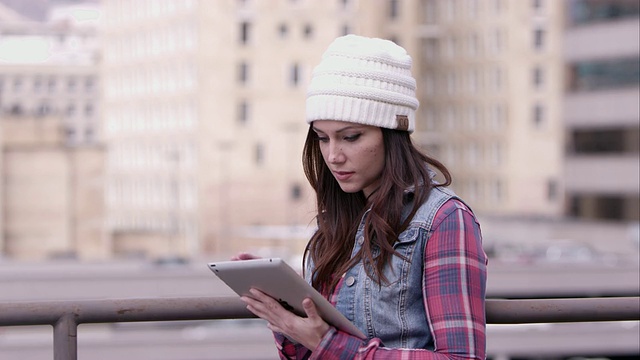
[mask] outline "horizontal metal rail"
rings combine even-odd
[[[41,325],[52,325],[54,329],[54,360],[77,360],[77,328],[78,324],[100,323],[187,320],[202,320],[256,318],[253,314],[246,309],[244,303],[237,297],[192,297],[184,298],[116,299],[69,301],[10,302],[0,303],[0,326]],[[496,324],[550,323],[567,322],[633,321],[640,320],[640,297],[612,297],[606,298],[539,299],[515,300],[488,299],[486,303],[486,315],[488,324]]]

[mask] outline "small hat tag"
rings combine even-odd
[[[396,129],[398,130],[407,131],[409,126],[409,120],[407,115],[396,115],[397,126]]]

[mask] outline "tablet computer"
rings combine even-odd
[[[343,331],[347,332],[362,339],[366,339],[365,335],[326,299],[303,279],[300,275],[281,259],[277,258],[229,261],[207,263],[210,270],[240,296],[250,296],[249,290],[253,287],[267,294],[278,301],[287,309],[300,316],[306,317],[302,304],[303,300],[308,297],[312,299],[316,306],[321,317],[328,323]]]

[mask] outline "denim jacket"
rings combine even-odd
[[[393,248],[406,259],[395,256],[391,256],[391,266],[386,266],[383,272],[388,281],[380,284],[369,278],[361,262],[344,273],[343,283],[337,295],[336,308],[361,330],[369,338],[379,338],[386,347],[395,348],[434,349],[433,339],[426,318],[423,297],[424,250],[431,233],[433,221],[438,210],[449,199],[457,197],[450,189],[435,186],[431,191],[428,199],[417,211],[406,230],[401,233]],[[351,257],[355,255],[360,249],[364,241],[364,221],[367,215],[365,214],[359,225]],[[406,218],[414,204],[410,200],[403,209]],[[310,281],[312,263],[308,260],[308,267],[305,273],[308,281]]]

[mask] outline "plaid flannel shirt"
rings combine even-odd
[[[485,299],[487,258],[482,248],[480,227],[471,211],[460,201],[451,198],[438,210],[433,223],[433,233],[427,242],[424,263],[424,304],[427,316],[426,326],[430,328],[434,341],[434,351],[423,349],[406,349],[384,348],[378,338],[365,341],[331,327],[313,353],[299,344],[295,344],[280,334],[274,334],[280,358],[292,360],[318,359],[327,360],[349,359],[416,360],[443,359],[486,359],[486,338]],[[334,304],[342,283],[342,279],[333,293],[327,297]]]

